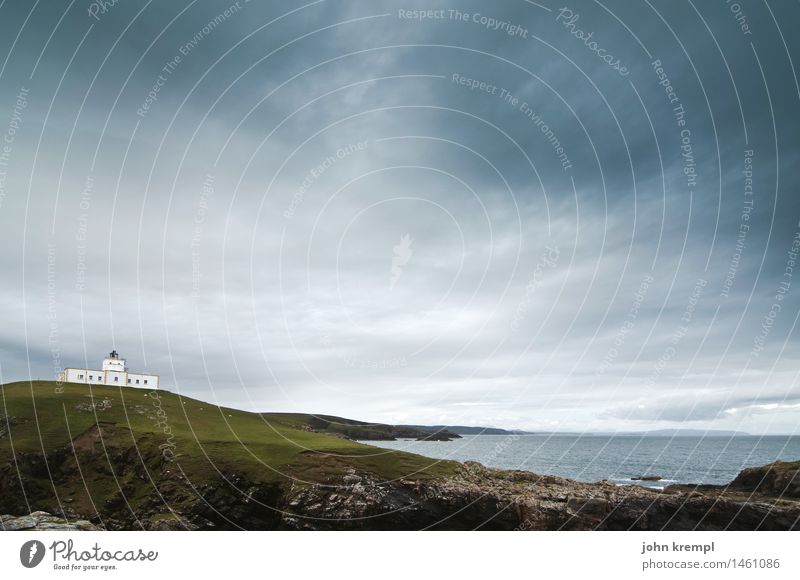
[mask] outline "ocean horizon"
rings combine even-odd
[[[763,436],[750,435],[728,436],[673,436],[589,435],[550,434],[544,435],[466,435],[451,441],[421,441],[406,439],[391,441],[362,441],[368,444],[386,449],[414,453],[431,458],[461,461],[476,461],[491,468],[527,470],[543,475],[553,475],[585,482],[610,481],[619,485],[633,484],[659,489],[675,483],[723,485],[730,482],[744,468],[764,465],[777,460],[791,461],[800,459],[800,436],[777,435]],[[658,481],[633,480],[640,476],[660,476]]]

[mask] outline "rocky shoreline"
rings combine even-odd
[[[553,476],[542,476],[531,472],[494,470],[470,461],[455,478],[423,483],[405,479],[387,487],[362,479],[345,494],[326,490],[318,486],[305,490],[294,497],[282,519],[282,526],[299,529],[371,529],[370,519],[388,518],[391,528],[530,530],[723,530],[786,530],[800,527],[800,477],[797,464],[779,463],[743,471],[729,486],[702,486],[672,485],[662,491],[636,486],[619,486],[609,482],[584,483]]]
[[[410,478],[386,483],[351,468],[338,484],[291,485],[287,490],[277,485],[251,485],[231,473],[224,476],[238,491],[222,486],[204,486],[194,490],[204,501],[187,493],[192,484],[175,475],[160,482],[159,488],[171,511],[154,501],[148,509],[131,517],[121,506],[105,505],[103,514],[80,514],[66,507],[60,517],[41,512],[25,516],[0,516],[1,529],[146,529],[153,530],[254,529],[305,530],[473,530],[800,530],[800,463],[780,463],[744,470],[729,486],[672,485],[661,491],[632,485],[619,486],[609,482],[586,483],[528,472],[491,469],[469,461],[452,477],[428,480]]]

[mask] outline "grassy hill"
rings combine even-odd
[[[123,517],[129,512],[135,517],[157,508],[159,494],[170,494],[170,502],[195,500],[191,491],[244,481],[251,486],[271,489],[276,498],[288,489],[311,484],[339,484],[347,473],[364,473],[382,482],[407,477],[423,480],[452,474],[457,465],[406,453],[383,450],[315,430],[318,419],[308,415],[288,414],[259,414],[221,407],[165,391],[154,392],[135,388],[70,384],[58,385],[47,380],[5,384],[0,391],[0,513],[26,513],[32,497],[38,509],[59,513],[68,508],[80,513],[103,512],[106,506],[116,506],[117,517]],[[338,420],[327,426],[335,432],[347,420]]]

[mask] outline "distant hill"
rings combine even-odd
[[[500,428],[473,426],[451,426],[437,425],[433,426],[415,425],[404,425],[401,427],[408,427],[433,432],[438,432],[442,431],[451,432],[460,435],[499,435],[522,434],[534,434],[525,431],[515,430],[508,430]]]
[[[551,435],[593,437],[682,437],[726,437],[753,436],[747,432],[728,430],[681,429],[659,429],[661,430],[639,431],[622,431],[614,432],[610,431],[602,432],[565,432],[537,433],[541,435]]]
[[[386,440],[407,439],[446,441],[459,438],[459,434],[449,428],[443,427],[426,427],[406,425],[395,425],[372,423],[327,415],[292,413],[269,413],[262,416],[272,419],[276,419],[301,429],[338,436],[351,440],[376,441]]]
[[[623,435],[643,436],[674,437],[725,437],[750,436],[750,434],[742,431],[724,430],[685,429],[660,429],[641,432],[629,433]]]
[[[541,431],[535,432],[520,430],[512,430],[493,427],[460,426],[444,425],[428,426],[422,425],[404,425],[398,427],[407,427],[432,432],[442,431],[454,433],[460,435],[514,435],[569,436],[576,436],[590,437],[597,436],[608,437],[612,436],[617,437],[726,437],[753,436],[747,432],[730,430],[678,429],[665,429],[644,431],[598,432],[553,432]]]

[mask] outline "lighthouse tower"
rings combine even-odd
[[[114,350],[103,360],[102,371],[126,372],[125,359],[120,358],[116,350]]]

